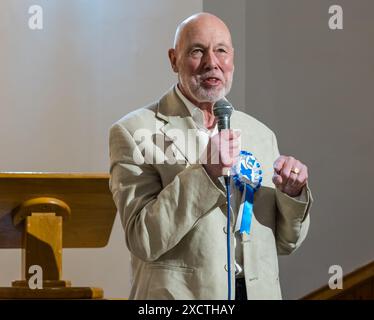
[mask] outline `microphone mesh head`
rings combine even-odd
[[[214,104],[213,109],[214,116],[219,118],[224,117],[228,117],[229,119],[233,111],[233,107],[232,106],[227,100],[223,99],[222,99],[220,100],[219,100]]]
[[[233,108],[231,104],[227,101],[223,99],[221,99],[214,104],[213,109],[214,116],[215,116],[217,120],[218,130],[220,131],[224,129],[230,129],[230,118],[233,111]]]

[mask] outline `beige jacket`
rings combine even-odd
[[[113,125],[110,131],[110,187],[124,228],[127,247],[130,251],[133,275],[130,299],[227,299],[226,232],[226,201],[224,189],[220,183],[211,179],[193,154],[185,150],[186,143],[178,133],[197,130],[185,106],[172,88],[158,102],[129,114]],[[274,161],[279,155],[275,134],[264,125],[248,115],[235,110],[231,118],[231,127],[242,130],[242,149],[253,153],[262,165],[263,171],[262,187],[255,194],[253,216],[250,235],[243,233],[242,240],[244,272],[246,282],[248,299],[281,299],[281,292],[279,283],[277,254],[289,254],[298,248],[306,236],[309,225],[309,210],[312,202],[311,191],[307,188],[307,202],[302,202],[291,198],[274,188],[272,181]],[[146,129],[152,134],[141,141],[139,129]],[[234,267],[232,267],[232,298],[235,294]],[[169,162],[158,163],[164,154]],[[235,222],[235,215],[232,215],[231,227]],[[176,163],[170,164],[170,159],[174,159]]]

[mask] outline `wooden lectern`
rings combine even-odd
[[[62,248],[94,248],[103,247],[107,245],[116,214],[116,210],[109,187],[109,176],[105,174],[75,174],[53,173],[0,173],[0,248],[22,248],[22,280],[12,281],[12,287],[0,287],[0,299],[98,299],[103,298],[103,289],[93,287],[72,287],[70,281],[62,280]],[[35,289],[29,287],[29,267],[34,265],[41,266],[43,275],[43,289]]]

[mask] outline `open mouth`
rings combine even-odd
[[[215,77],[208,77],[204,79],[203,78],[203,83],[208,85],[213,86],[217,85],[221,83],[221,80],[219,78]]]

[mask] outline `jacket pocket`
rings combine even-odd
[[[194,289],[196,285],[193,273],[194,273],[194,269],[189,267],[168,264],[164,263],[153,262],[147,264],[148,272],[150,273],[149,282],[149,288],[146,295],[146,299],[166,300],[175,299],[179,300],[182,299],[196,299],[196,293]]]

